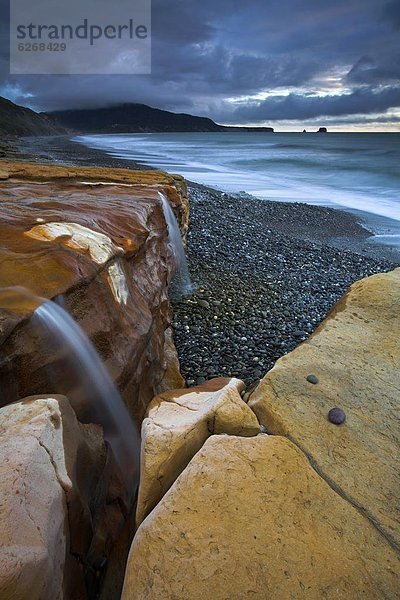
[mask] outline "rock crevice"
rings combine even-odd
[[[215,434],[254,436],[260,432],[260,426],[255,415],[241,398],[240,393],[244,388],[244,383],[237,379],[218,378],[189,390],[174,390],[158,395],[150,404],[142,425],[141,476],[136,516],[138,526],[160,500],[193,457],[200,449],[208,437]]]

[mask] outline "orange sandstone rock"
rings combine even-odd
[[[240,393],[244,388],[244,383],[237,379],[216,378],[203,385],[185,390],[172,390],[159,395],[151,402],[142,425],[141,471],[136,518],[138,526],[156,505],[211,434],[224,434],[250,436],[256,436],[260,431],[260,425],[254,413],[241,398]]]
[[[400,569],[399,557],[383,535],[355,508],[334,491],[313,469],[302,452],[284,437],[260,435],[256,437],[213,436],[208,439],[167,493],[140,526],[133,541],[126,571],[122,600],[241,600],[248,597],[257,600],[279,600],[293,598],[306,598],[311,600],[367,598],[373,600],[398,597]]]
[[[312,336],[304,343],[278,361],[272,370],[268,372],[250,398],[249,403],[269,433],[287,436],[305,453],[318,473],[340,494],[369,519],[400,552],[400,454],[399,450],[400,430],[399,394],[400,384],[400,268],[389,273],[373,275],[354,284]],[[337,406],[345,412],[346,419],[342,425],[331,424],[328,419],[329,410]],[[314,384],[306,379],[312,373],[318,381]]]
[[[2,600],[27,599],[32,600],[72,598],[86,598],[84,575],[81,563],[89,551],[94,533],[92,515],[97,487],[104,468],[105,452],[101,432],[98,428],[80,425],[66,398],[59,396],[45,396],[28,398],[0,409],[0,474],[1,478],[0,499],[0,596]]]
[[[186,232],[188,216],[186,189],[183,179],[159,171],[143,172],[124,170],[57,167],[27,163],[12,163],[4,161],[1,166],[9,178],[0,182],[0,238],[2,242],[0,253],[0,289],[22,286],[34,295],[48,299],[61,297],[66,308],[92,340],[121,391],[132,414],[140,421],[149,402],[158,390],[168,366],[165,357],[165,331],[169,326],[169,308],[167,288],[175,267],[168,243],[168,234],[159,196],[160,191],[166,195],[178,217],[182,232]],[[47,353],[38,331],[29,320],[35,307],[28,295],[0,291],[0,385],[2,390],[1,405],[29,395],[47,392],[55,387],[49,382],[49,370],[58,358]],[[68,393],[68,389],[57,388],[57,392]],[[171,370],[177,369],[176,358]]]

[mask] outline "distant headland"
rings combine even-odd
[[[0,97],[0,133],[4,135],[51,135],[62,133],[135,133],[190,132],[274,132],[273,127],[254,127],[226,126],[218,124],[208,118],[182,113],[175,113],[136,103],[122,104],[103,108],[56,111],[47,113],[38,113]]]
[[[74,131],[97,133],[131,133],[136,132],[140,133],[163,132],[227,132],[231,131],[240,132],[274,132],[273,127],[241,127],[220,125],[208,118],[196,116],[184,113],[175,113],[151,107],[143,104],[129,103],[94,109],[84,109],[49,112],[48,116],[54,119],[63,126]]]

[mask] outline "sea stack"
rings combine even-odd
[[[318,131],[318,133],[327,133],[327,128],[325,127],[320,127]]]

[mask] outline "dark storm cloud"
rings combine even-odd
[[[335,116],[376,113],[383,112],[391,108],[400,106],[400,86],[390,87],[379,90],[371,90],[366,88],[355,90],[354,93],[321,97],[292,94],[285,97],[274,97],[253,105],[239,108],[232,115],[234,120],[247,122],[283,119],[285,120],[308,119],[320,116]]]
[[[367,114],[400,105],[397,85],[400,81],[399,27],[400,21],[399,1],[391,1],[382,6],[382,0],[252,0],[246,2],[233,0],[153,0],[152,21],[153,37],[153,64],[151,76],[33,76],[13,77],[8,75],[6,27],[0,28],[1,57],[0,72],[6,92],[16,101],[40,109],[50,110],[59,108],[101,106],[124,102],[141,102],[166,109],[207,115],[225,122],[234,122],[283,119],[301,119],[321,115]],[[275,90],[282,95],[257,104],[244,97]],[[315,97],[304,95],[304,91],[331,88],[334,95]],[[229,99],[242,97],[245,104],[236,109]],[[116,1],[113,6],[116,19],[123,16]],[[330,78],[336,72],[336,81]]]
[[[351,123],[355,123],[358,125],[383,124],[386,125],[388,124],[397,125],[400,123],[400,116],[390,115],[375,116],[361,115],[363,116],[352,117],[351,119],[348,117],[336,117],[334,120],[335,125],[345,125]],[[329,125],[329,121],[321,121],[321,124]]]
[[[393,82],[400,81],[400,62],[394,60],[387,59],[385,64],[376,62],[368,57],[362,56],[348,73],[346,79],[348,83],[363,84],[383,84]]]
[[[400,30],[400,4],[399,0],[392,0],[385,5],[382,12],[382,17],[390,22],[395,29]]]

